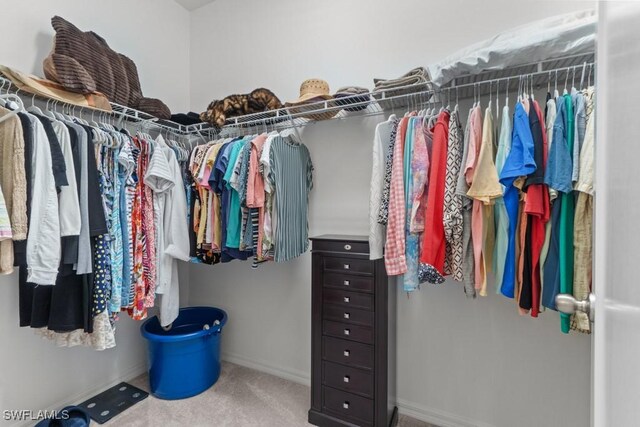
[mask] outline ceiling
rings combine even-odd
[[[188,10],[192,11],[212,2],[216,0],[174,0]]]

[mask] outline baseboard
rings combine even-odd
[[[270,374],[303,385],[310,386],[310,378],[309,373],[273,365],[273,364],[263,360],[251,358],[232,353],[222,352],[222,360]]]
[[[447,412],[427,407],[423,405],[408,401],[404,399],[397,399],[397,404],[399,413],[440,427],[496,427],[492,425]]]
[[[147,365],[145,361],[144,363],[135,366],[122,373],[118,378],[109,382],[96,385],[90,389],[73,396],[70,396],[52,404],[47,410],[58,410],[66,406],[80,403],[97,394],[123,381],[129,381],[139,376],[147,371]],[[21,427],[32,426],[36,423],[33,420],[28,422],[18,422],[10,425],[9,427]]]

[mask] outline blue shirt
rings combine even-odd
[[[508,241],[503,279],[501,287],[501,292],[505,297],[514,298],[516,264],[515,253],[516,230],[518,219],[519,197],[519,189],[513,184],[518,177],[529,175],[537,170],[534,158],[534,144],[529,123],[529,118],[522,104],[517,102],[514,114],[511,149],[500,174],[500,183],[506,187],[503,198],[509,220]]]
[[[561,102],[557,102],[557,114],[553,129],[553,141],[549,153],[545,175],[545,184],[554,189],[562,192],[567,193],[573,190],[572,179],[572,153],[569,149],[567,141],[567,130],[564,124],[567,122],[565,101],[562,97]]]

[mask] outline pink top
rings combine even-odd
[[[470,185],[472,184],[476,166],[481,146],[482,134],[482,123],[481,110],[479,105],[472,110],[471,114],[470,127],[471,129],[467,160],[465,166],[465,172],[464,172],[467,183]]]
[[[417,124],[415,129],[414,136],[413,157],[411,161],[411,166],[413,182],[413,200],[410,218],[410,233],[420,233],[424,231],[425,225],[425,209],[428,193],[427,189],[429,165],[429,156],[423,130],[423,124],[421,119]]]
[[[407,272],[407,268],[405,252],[405,236],[406,210],[404,190],[404,172],[403,168],[404,150],[404,144],[409,117],[403,117],[399,123],[393,155],[391,180],[390,187],[388,221],[385,249],[385,265],[388,275],[399,275]]]
[[[262,174],[259,170],[259,161],[263,146],[267,138],[267,134],[262,134],[253,139],[251,143],[250,159],[249,164],[249,172],[247,186],[246,203],[247,207],[263,207],[265,202],[265,194],[264,179]]]

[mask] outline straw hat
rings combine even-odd
[[[289,107],[290,114],[300,114],[304,117],[314,120],[324,120],[332,118],[339,112],[338,110],[322,112],[323,113],[312,113],[310,112],[321,108],[316,108],[304,105],[310,103],[334,99],[330,92],[329,84],[325,81],[320,79],[307,79],[300,85],[300,95],[298,99],[294,101],[286,102],[284,106]],[[307,111],[309,111],[309,114],[302,114]]]
[[[305,103],[316,98],[327,100],[333,98],[330,94],[329,83],[320,79],[307,79],[300,85],[300,95],[298,99],[294,101],[286,102],[284,106],[292,106]]]

